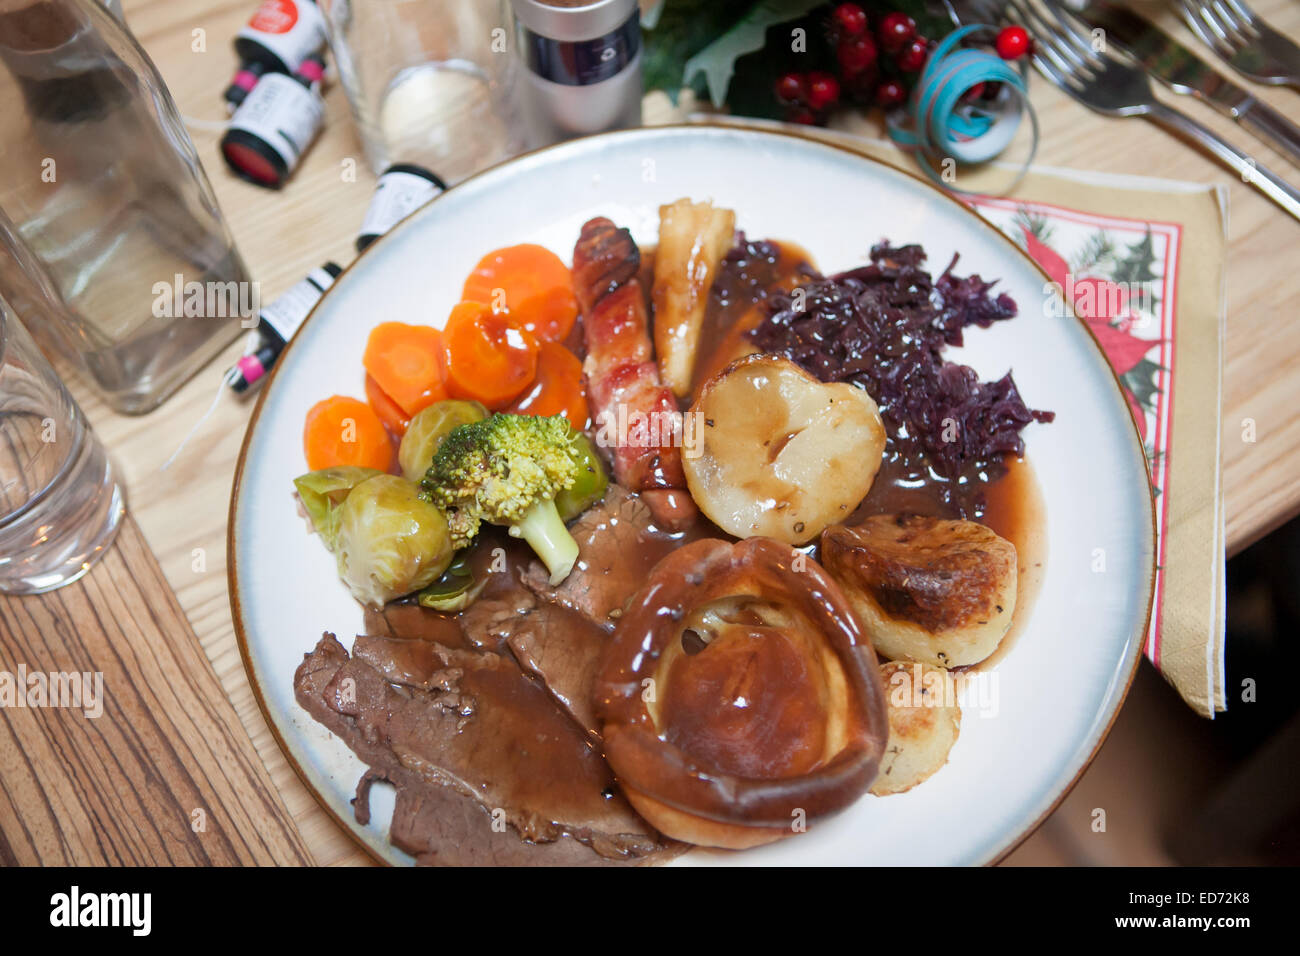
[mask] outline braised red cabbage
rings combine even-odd
[[[866,389],[878,403],[890,437],[885,456],[899,463],[902,473],[921,479],[937,477],[953,484],[991,480],[1002,473],[1004,456],[1024,454],[1022,430],[1030,421],[1051,422],[1055,413],[1027,408],[1010,373],[995,381],[981,382],[973,369],[942,358],[945,346],[962,344],[963,330],[972,324],[983,328],[1017,314],[1016,302],[976,275],[960,278],[953,273],[957,256],[935,281],[923,267],[925,253],[919,245],[893,247],[884,241],[870,250],[870,264],[834,276],[812,280],[789,294],[773,295],[766,304],[769,315],[749,334],[758,349],[783,355],[824,381],[849,381]],[[801,296],[803,309],[793,308]]]

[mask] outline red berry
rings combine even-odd
[[[800,108],[790,111],[787,115],[788,121],[794,123],[805,125],[815,125],[817,121],[815,114],[811,110],[804,108]]]
[[[925,64],[928,54],[928,46],[926,40],[918,36],[909,43],[900,51],[896,55],[896,62],[899,68],[907,72],[919,71]]]
[[[1002,29],[998,34],[995,41],[995,47],[999,56],[1006,60],[1015,60],[1026,54],[1030,47],[1030,38],[1026,29],[1021,26],[1009,26]]]
[[[895,80],[889,80],[879,85],[876,91],[876,100],[879,105],[886,108],[892,108],[902,103],[906,97],[906,92],[902,84]]]
[[[838,47],[837,56],[841,67],[848,74],[858,74],[873,65],[877,58],[877,51],[874,43],[867,34],[843,40]]]
[[[986,84],[982,81],[967,89],[961,98],[966,101],[974,101],[979,99],[985,94]]]
[[[840,87],[838,81],[831,74],[823,72],[814,72],[809,75],[809,89],[808,104],[813,110],[818,111],[826,109],[832,106],[838,101],[840,94]]]
[[[905,43],[915,35],[915,22],[912,18],[901,12],[894,12],[887,15],[883,20],[879,28],[879,37],[881,46],[888,52],[896,52],[902,48]]]
[[[775,88],[775,96],[784,103],[800,103],[806,101],[809,92],[807,80],[802,73],[785,73],[778,79]]]
[[[855,36],[864,32],[867,28],[867,17],[862,7],[855,3],[840,3],[833,12],[833,19],[835,23],[846,36]]]

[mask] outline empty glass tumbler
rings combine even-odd
[[[368,161],[377,174],[397,161],[424,165],[448,181],[457,181],[524,148],[526,138],[515,114],[515,70],[505,0],[319,0],[330,29],[331,47]]]
[[[30,336],[0,298],[0,592],[23,594],[49,590],[80,578],[111,542],[123,515],[123,499],[108,458],[76,404]]]
[[[256,319],[256,295],[179,114],[154,65],[120,20],[95,0],[0,0],[0,283],[0,290],[42,344],[73,362],[113,408],[141,413],[154,407]]]

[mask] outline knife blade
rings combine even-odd
[[[1069,11],[1090,26],[1104,30],[1104,40],[1137,61],[1153,76],[1177,93],[1196,97],[1231,118],[1279,151],[1295,165],[1300,166],[1300,128],[1266,104],[1258,100],[1247,90],[1222,75],[1199,56],[1141,16],[1103,0],[1089,0],[1081,8],[1069,7]]]

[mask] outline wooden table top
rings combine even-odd
[[[1300,269],[1294,268],[1300,225],[1212,161],[1147,123],[1102,118],[1075,104],[1035,75],[1031,88],[1042,126],[1040,164],[1225,184],[1230,194],[1224,428],[1224,472],[1228,550],[1235,551],[1300,511],[1300,373]],[[362,863],[369,859],[319,808],[282,756],[253,699],[236,646],[226,586],[226,516],[234,466],[251,405],[226,396],[167,471],[160,468],[213,400],[220,374],[240,353],[242,342],[230,348],[158,411],[142,417],[117,416],[75,381],[71,387],[119,467],[135,522],[150,546],[311,855],[321,864]],[[236,63],[229,40],[251,12],[254,0],[125,0],[126,16],[136,36],[155,61],[187,121],[239,248],[266,296],[274,296],[329,258],[345,264],[373,186],[340,87],[328,90],[325,130],[289,184],[277,194],[237,181],[218,158],[216,145],[224,112],[218,98]],[[1187,109],[1271,167],[1300,182],[1300,171],[1226,120],[1193,103]],[[1300,5],[1288,0],[1253,0],[1255,10],[1300,40]],[[1300,117],[1300,93],[1255,88],[1257,94],[1291,117]],[[1149,9],[1189,46],[1196,43],[1159,3]],[[278,835],[272,847],[287,862],[298,857],[294,842]],[[1242,420],[1255,420],[1256,442],[1242,441]],[[652,101],[647,116],[663,114],[667,101]],[[358,173],[354,183],[342,174],[354,162]]]

